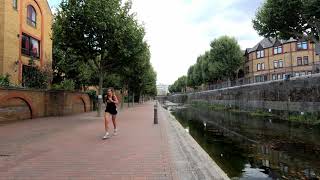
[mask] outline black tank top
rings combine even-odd
[[[106,100],[107,104],[106,109],[113,111],[116,110],[116,104],[113,102],[108,102],[108,99]],[[115,100],[114,96],[112,96],[112,100]]]

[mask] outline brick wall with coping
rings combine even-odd
[[[92,111],[92,103],[88,95],[84,93],[77,92],[44,90],[31,90],[27,89],[7,88],[0,88],[0,121],[18,120],[34,118],[49,116],[60,116],[86,112]]]
[[[267,109],[284,111],[311,112],[320,112],[320,75],[316,73],[316,75],[294,78],[290,80],[281,80],[265,82],[233,87],[200,92],[183,94],[179,94],[168,96],[158,97],[158,100],[162,101],[167,100],[177,103],[190,103],[194,101],[205,101],[211,104],[217,104],[235,107],[242,109],[252,110],[259,109]]]

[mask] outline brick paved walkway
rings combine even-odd
[[[168,149],[168,141],[164,129],[164,125],[153,125],[153,106],[150,104],[138,105],[133,108],[126,109],[118,115],[119,130],[119,134],[105,141],[100,140],[104,133],[103,118],[97,118],[95,112],[73,116],[63,117],[53,117],[30,120],[3,125],[0,125],[0,179],[20,179],[27,180],[44,179],[48,180],[53,179],[138,179],[175,179],[171,172],[171,162]]]
[[[133,108],[125,109],[118,115],[119,134],[107,140],[101,139],[104,134],[103,118],[98,118],[94,112],[72,116],[43,118],[23,121],[6,124],[0,124],[0,180],[99,180],[143,180],[148,179],[155,180],[180,179],[185,180],[210,179],[229,179],[225,173],[215,164],[209,156],[168,112],[159,107],[159,125],[153,125],[153,103],[147,103],[142,105],[137,105]]]

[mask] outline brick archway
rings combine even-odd
[[[35,112],[36,112],[31,100],[26,96],[22,94],[18,93],[11,93],[5,96],[1,97],[0,98],[0,102],[7,102],[11,99],[19,99],[25,102],[29,108],[31,114],[30,114],[31,119],[34,118],[35,118]]]
[[[73,103],[78,100],[82,100],[81,101],[83,104],[84,112],[85,112],[89,111],[87,109],[86,102],[82,96],[80,95],[76,95],[78,96],[74,96],[73,99]]]

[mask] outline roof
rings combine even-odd
[[[284,44],[292,42],[296,42],[298,40],[291,38],[289,40],[285,40],[273,38],[265,38],[263,39],[257,44],[252,48],[248,48],[247,47],[246,52],[249,53],[256,51],[261,47],[264,49],[272,47],[274,47],[275,44]]]

